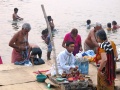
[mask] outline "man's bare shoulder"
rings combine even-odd
[[[15,37],[17,38],[17,36],[18,38],[21,32],[19,31],[15,33],[14,36]]]
[[[90,32],[90,33],[92,36],[95,32],[93,28]]]

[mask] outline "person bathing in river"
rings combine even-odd
[[[111,27],[111,23],[107,23],[107,32],[110,33],[112,29]]]
[[[29,57],[29,53],[30,49],[29,51],[30,48],[28,40],[28,34],[31,29],[31,27],[29,23],[24,23],[22,26],[22,30],[18,31],[12,38],[9,43],[9,46],[13,48],[12,55],[12,61],[10,62],[15,63],[17,61],[18,62],[23,61],[27,58]]]
[[[112,21],[112,30],[113,32],[117,32],[117,28],[118,30],[120,28],[119,24],[118,26],[116,21]]]
[[[90,29],[91,27],[90,23],[91,25],[91,20],[87,20],[86,23],[87,23],[86,27],[87,25],[87,29]]]
[[[14,8],[14,12],[12,16],[13,20],[14,21],[23,20],[23,18],[21,18],[21,17],[17,15],[18,11],[18,8]]]
[[[51,16],[46,17],[48,18],[48,21],[51,28],[51,32],[55,31],[54,30],[55,25],[54,24],[53,20]]]
[[[91,50],[93,50],[96,54],[96,50],[99,46],[99,44],[97,43],[95,35],[97,31],[102,29],[102,27],[100,23],[96,23],[96,24],[93,30],[90,31],[84,43],[84,51]]]

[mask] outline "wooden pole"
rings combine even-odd
[[[44,7],[44,5],[41,5],[44,16],[44,18],[45,18],[48,29],[50,37],[50,41],[51,41],[53,47],[53,51],[54,55],[53,54],[54,57],[53,58],[55,62],[56,75],[56,76],[60,75],[58,74],[58,70],[56,58],[56,54],[55,47],[52,35],[51,30],[50,24],[49,24],[46,13]]]

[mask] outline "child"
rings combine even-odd
[[[21,17],[17,15],[18,11],[18,8],[14,8],[13,19],[13,21],[22,20],[24,19],[22,18]]]
[[[91,27],[90,23],[91,25],[91,20],[88,20],[86,21],[87,25],[87,29],[90,29]]]
[[[51,16],[49,16],[47,17],[51,28],[51,31],[54,31],[54,26],[55,28],[53,20],[51,17]]]
[[[113,32],[117,32],[117,28],[118,30],[120,27],[120,26],[118,26],[116,21],[112,21],[112,27],[113,25],[112,30]]]
[[[111,27],[111,23],[107,23],[107,29],[108,33],[110,33],[112,29]]]
[[[42,31],[42,38],[45,42],[46,43],[48,48],[47,55],[47,60],[51,60],[50,56],[51,54],[52,49],[52,45],[50,39],[50,35],[48,33],[48,29],[46,29]]]
[[[38,45],[34,44],[30,44],[31,50],[31,57],[36,57],[37,59],[37,54],[40,59],[42,55],[42,51]]]

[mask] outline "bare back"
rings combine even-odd
[[[98,45],[95,37],[95,33],[94,29],[90,31],[87,38],[86,37],[85,43],[91,48],[93,48],[97,46]]]

